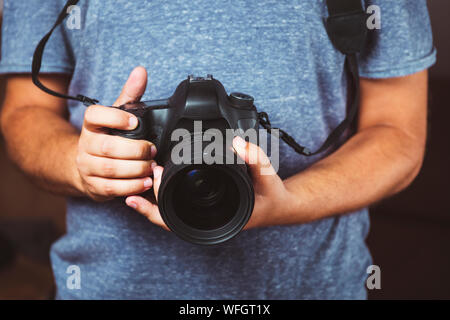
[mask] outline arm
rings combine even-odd
[[[77,174],[75,162],[79,133],[67,121],[66,101],[47,94],[35,87],[31,81],[31,77],[27,75],[10,75],[6,80],[6,93],[0,119],[1,128],[6,141],[8,153],[12,160],[17,165],[36,183],[45,189],[63,194],[74,195],[81,195],[80,191],[75,187],[73,182]],[[61,92],[67,92],[70,77],[65,75],[54,75],[41,76],[43,83],[47,86]]]
[[[101,106],[92,106],[86,109],[81,135],[68,121],[66,101],[44,93],[34,86],[29,75],[11,75],[7,79],[5,102],[0,116],[1,129],[6,141],[8,152],[13,161],[36,183],[47,190],[65,195],[78,196],[87,196],[100,201],[110,199],[114,197],[142,193],[151,187],[152,181],[149,177],[154,166],[153,158],[156,150],[151,142],[140,140],[132,140],[105,134],[104,128],[115,128],[124,130],[136,128],[137,119],[129,113],[113,108]],[[144,68],[135,68],[115,104],[117,105],[136,99],[142,95],[145,90],[147,74]],[[43,83],[54,90],[66,93],[70,79],[67,75],[41,75]]]
[[[427,70],[406,77],[375,80],[361,79],[361,99],[357,133],[333,154],[315,164],[308,169],[284,181],[284,185],[294,199],[291,214],[279,218],[284,223],[289,223],[309,221],[362,208],[398,192],[407,187],[419,173],[425,153],[427,109]]]

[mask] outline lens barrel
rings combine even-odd
[[[179,237],[192,243],[206,245],[219,244],[232,238],[239,233],[249,220],[254,206],[254,192],[251,179],[247,171],[247,166],[242,163],[236,163],[235,159],[231,160],[225,151],[222,164],[206,164],[202,161],[203,151],[197,154],[193,154],[192,163],[174,164],[169,158],[164,165],[164,170],[158,196],[158,204],[162,218],[168,227]]]

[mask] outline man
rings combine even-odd
[[[301,299],[366,298],[366,270],[371,260],[365,241],[369,226],[366,206],[400,191],[410,184],[420,169],[424,153],[426,133],[427,69],[435,62],[435,56],[425,1],[365,1],[381,8],[382,28],[371,33],[363,53],[359,56],[361,95],[356,132],[348,132],[341,144],[317,156],[308,158],[297,154],[285,144],[280,143],[280,169],[277,174],[262,176],[256,174],[261,163],[251,164],[256,196],[255,209],[246,229],[233,239],[218,246],[199,247],[180,240],[165,228],[156,205],[139,195],[152,187],[156,194],[163,168],[152,160],[157,152],[151,142],[130,140],[106,135],[102,128],[134,129],[137,120],[128,113],[104,106],[121,104],[141,98],[145,100],[168,97],[187,74],[212,74],[223,83],[228,92],[241,91],[255,95],[258,108],[269,113],[273,124],[286,130],[298,141],[315,151],[345,116],[347,101],[347,75],[342,54],[332,46],[322,21],[328,15],[325,1],[173,1],[149,1],[79,2],[82,24],[80,29],[58,28],[50,40],[44,56],[41,80],[49,87],[59,92],[82,93],[99,99],[102,105],[85,108],[81,103],[59,99],[41,92],[30,81],[31,58],[36,44],[52,25],[66,1],[60,0],[41,2],[35,0],[25,4],[6,0],[0,72],[7,74],[7,91],[1,117],[1,126],[11,157],[25,173],[44,188],[67,196],[67,234],[53,245],[51,255],[59,298],[226,299]],[[243,157],[264,156],[260,149],[235,139],[235,149]],[[66,287],[67,267],[79,266],[81,289]]]

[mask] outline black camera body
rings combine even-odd
[[[203,77],[195,77],[191,75],[180,83],[171,97],[167,99],[155,100],[126,104],[118,108],[134,114],[138,118],[139,124],[135,130],[127,131],[114,130],[115,134],[134,139],[144,139],[153,142],[158,150],[157,162],[162,160],[170,147],[171,133],[178,128],[184,128],[191,130],[193,121],[201,121],[204,129],[212,128],[241,130],[258,129],[258,112],[253,104],[254,100],[250,95],[232,92],[229,96],[221,83],[210,75]],[[217,127],[218,120],[224,120],[226,128]]]
[[[224,140],[220,155],[213,155],[223,160],[218,163],[207,163],[203,160],[207,149],[203,134],[210,128],[226,137],[226,130],[232,129],[238,135],[249,130],[259,130],[258,116],[253,97],[242,93],[227,94],[222,84],[208,74],[205,78],[190,76],[179,84],[172,96],[167,99],[147,101],[122,105],[119,108],[135,115],[138,119],[139,123],[136,129],[128,131],[112,130],[112,134],[134,139],[144,139],[154,143],[158,151],[156,160],[164,169],[158,196],[158,204],[162,218],[170,229],[182,239],[198,244],[216,244],[231,239],[243,228],[250,218],[254,204],[254,193],[251,179],[247,171],[247,167],[232,151],[231,141]],[[190,148],[190,163],[175,163],[171,156],[177,141],[172,141],[172,133],[177,129],[185,129],[190,136],[192,145],[199,143],[201,147]],[[195,132],[194,127],[195,121],[201,121],[201,132]],[[207,141],[214,139],[210,136]]]

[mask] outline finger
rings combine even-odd
[[[86,109],[84,117],[84,126],[89,130],[97,132],[102,128],[111,128],[125,130],[132,130],[136,128],[138,121],[136,117],[132,114],[128,112],[115,108],[108,107],[99,105],[92,105]]]
[[[144,178],[134,179],[110,179],[99,177],[94,177],[90,176],[85,178],[85,182],[86,182],[88,186],[88,190],[90,193],[109,198],[113,197],[134,195],[139,194],[148,190],[152,187],[153,183],[152,179],[148,177]]]
[[[153,160],[124,160],[93,156],[86,153],[77,164],[79,169],[87,176],[94,176],[106,178],[140,178],[147,177],[151,175],[154,167],[156,167],[156,162]]]
[[[82,133],[87,135],[87,141],[89,142],[84,145],[84,150],[88,153],[95,156],[105,157],[128,160],[147,160],[152,159],[156,156],[157,150],[154,144],[146,140],[135,140],[122,137],[98,133],[87,132]]]
[[[158,199],[158,195],[159,189],[161,182],[162,175],[163,171],[163,167],[159,166],[157,166],[153,168],[153,179],[154,187],[153,185],[154,192],[156,199]]]
[[[140,213],[149,219],[153,223],[163,228],[168,231],[171,231],[164,222],[160,214],[158,206],[144,198],[139,196],[130,196],[126,198],[126,204]]]
[[[271,182],[271,176],[276,175],[276,173],[273,167],[270,162],[270,160],[262,149],[258,146],[254,144],[247,142],[237,135],[233,140],[233,147],[239,157],[241,157],[249,167],[254,180],[262,182]]]
[[[127,103],[139,101],[141,97],[144,93],[146,88],[147,82],[147,73],[145,68],[141,66],[138,66],[131,72],[126,83],[125,84],[120,95],[113,105],[115,106],[119,106]]]

